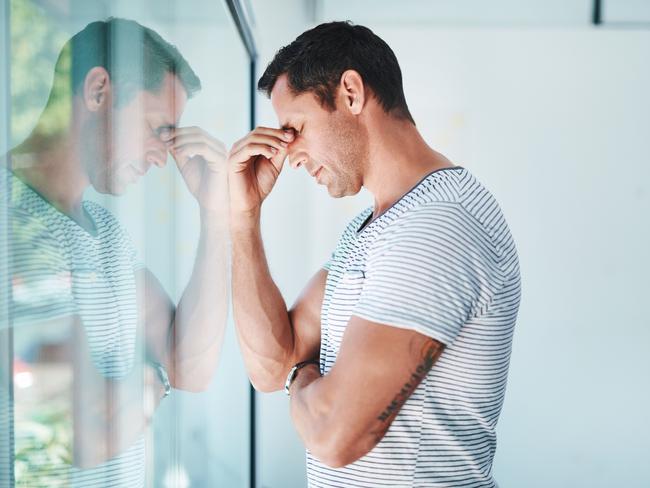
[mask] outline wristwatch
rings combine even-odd
[[[161,399],[167,397],[171,392],[171,386],[167,372],[163,365],[158,362],[152,362],[151,364],[155,369],[157,373],[159,379],[164,389],[164,393]]]
[[[319,361],[315,360],[310,360],[306,361],[300,362],[293,366],[289,372],[286,380],[284,389],[287,396],[290,396],[290,387],[297,375],[297,372],[302,368],[310,364],[319,365]]]

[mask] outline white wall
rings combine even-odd
[[[642,306],[648,291],[650,232],[650,62],[650,31],[594,29],[586,25],[557,28],[458,28],[384,23],[370,26],[394,48],[404,73],[406,97],[419,127],[431,145],[476,174],[495,195],[502,206],[519,248],[523,281],[523,299],[515,335],[507,396],[499,425],[495,475],[501,487],[638,487],[650,485],[650,385],[650,356],[644,353],[650,343],[650,328]],[[264,209],[265,242],[274,277],[291,302],[306,279],[323,262],[349,217],[369,203],[368,194],[335,202],[305,177],[288,170]],[[260,413],[261,486],[278,487],[304,486],[304,456],[288,417],[288,402],[279,395],[264,396]],[[290,29],[280,28],[260,41],[265,59],[310,25],[309,11],[301,26],[295,17]],[[260,123],[276,123],[268,101],[262,100],[258,111]],[[282,17],[282,9],[256,18],[272,23]]]

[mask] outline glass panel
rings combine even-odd
[[[207,0],[181,1],[11,0],[2,19],[11,34],[2,47],[2,88],[10,80],[11,117],[6,121],[9,140],[3,147],[0,255],[2,319],[0,331],[0,397],[2,432],[0,473],[14,473],[16,486],[247,486],[249,481],[249,386],[227,312],[228,258],[225,150],[248,129],[249,60],[225,4]],[[167,380],[173,386],[165,397]]]
[[[11,352],[12,342],[9,328],[6,327],[8,320],[10,282],[8,270],[7,235],[7,203],[8,199],[7,184],[7,179],[0,177],[0,483],[1,487],[11,486],[13,475],[13,438],[11,426],[11,421],[13,414],[11,379],[12,375],[11,366]],[[9,50],[9,6],[7,2],[0,2],[0,154],[5,154],[9,147],[9,88],[8,84],[9,76],[9,60],[7,54]]]

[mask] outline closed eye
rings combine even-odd
[[[175,129],[175,125],[171,124],[165,124],[167,125],[162,125],[156,128],[152,128],[152,132],[158,137],[160,137],[163,131],[169,131]]]
[[[300,130],[292,126],[287,124],[282,126],[281,129],[286,131],[289,130],[293,131],[296,135],[300,135],[304,126],[305,125],[302,126]]]

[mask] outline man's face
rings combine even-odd
[[[112,102],[107,104],[107,110],[89,119],[82,130],[82,160],[92,185],[98,192],[116,195],[124,193],[128,185],[135,182],[148,171],[152,164],[161,167],[167,163],[167,146],[159,139],[162,132],[177,125],[187,101],[186,92],[179,80],[168,72],[158,92],[140,91],[130,98],[128,102],[114,109]]]
[[[360,191],[363,181],[363,169],[367,166],[368,152],[368,137],[366,129],[360,124],[359,119],[350,113],[344,105],[344,101],[336,97],[337,109],[332,112],[323,107],[313,93],[305,93],[295,96],[289,88],[287,75],[282,75],[276,82],[271,94],[272,104],[283,128],[295,130],[295,138],[288,148],[288,159],[292,167],[304,166],[310,175],[316,178],[318,183],[326,185],[330,196],[337,197],[356,194]]]

